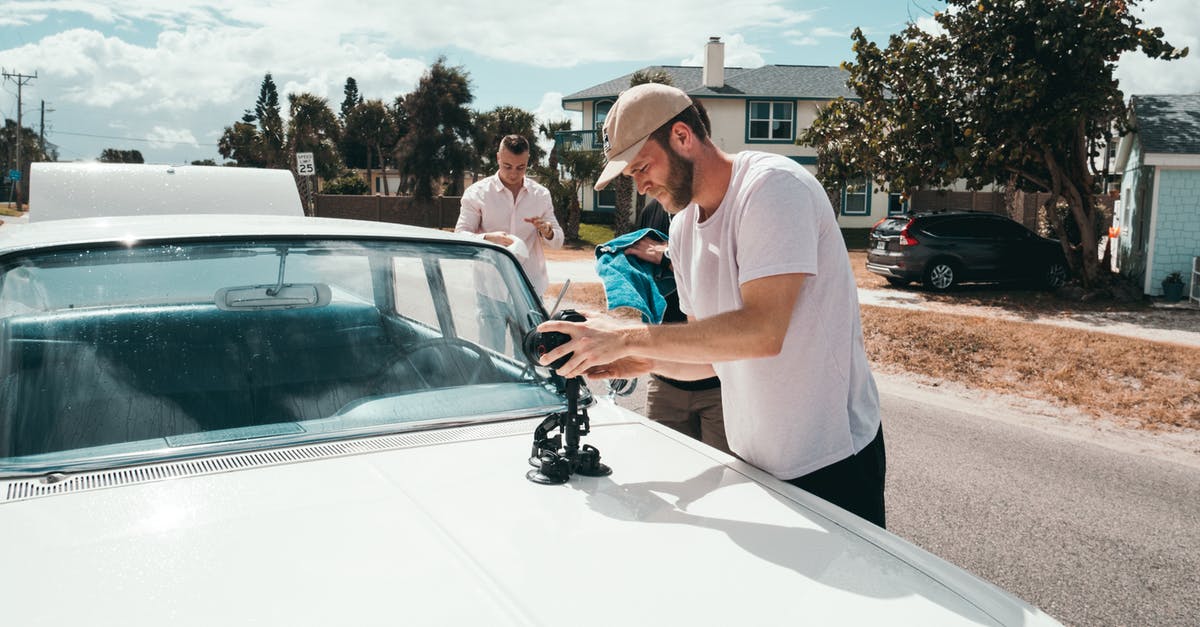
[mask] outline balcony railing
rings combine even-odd
[[[555,148],[559,151],[576,151],[580,150],[589,151],[601,150],[603,146],[602,141],[602,134],[594,130],[586,130],[584,131],[562,131],[555,133]]]

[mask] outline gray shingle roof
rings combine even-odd
[[[855,94],[845,86],[849,73],[837,67],[788,65],[767,65],[762,67],[749,69],[734,67],[725,67],[725,86],[715,89],[702,86],[702,68],[687,66],[649,66],[641,70],[646,72],[665,71],[671,76],[673,84],[694,97],[758,97],[812,99],[832,99],[838,97],[855,98]],[[622,91],[628,88],[630,79],[634,72],[565,96],[562,101],[579,101],[603,98],[614,98]]]
[[[1145,153],[1193,154],[1200,154],[1200,94],[1156,96],[1134,95],[1131,100],[1138,132]]]

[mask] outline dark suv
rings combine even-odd
[[[997,214],[960,211],[917,213],[886,218],[875,225],[870,231],[867,269],[886,278],[893,285],[898,286],[921,280],[930,290],[945,291],[959,283],[974,281],[986,282],[1027,281],[1052,289],[1061,286],[1069,276],[1059,241],[1040,237],[1015,221]]]

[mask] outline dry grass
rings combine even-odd
[[[862,318],[866,348],[873,367],[881,372],[914,374],[954,382],[976,389],[1013,395],[1074,407],[1096,417],[1116,418],[1144,428],[1177,427],[1200,429],[1200,350],[1191,348],[1094,332],[978,315],[909,310],[863,305]],[[1146,309],[1142,304],[1111,305],[1067,302],[1041,291],[969,286],[950,295],[922,294],[930,301],[1004,308],[1008,311],[1045,315],[1069,315],[1081,310]],[[567,306],[586,312],[603,312],[606,303],[600,284],[573,284]],[[851,259],[858,286],[871,289],[891,289],[883,278],[865,271],[865,252],[851,251]],[[560,251],[560,259],[591,257],[591,248]],[[617,317],[637,319],[637,315],[618,309]],[[554,296],[562,285],[552,285],[548,293]]]
[[[862,306],[862,317],[866,350],[874,367],[887,372],[906,372],[959,383],[979,389],[1037,399],[1075,407],[1095,417],[1117,417],[1147,428],[1171,426],[1200,429],[1200,380],[1194,374],[1200,371],[1200,351],[1192,348],[1030,323],[923,311],[919,313],[884,307]]]

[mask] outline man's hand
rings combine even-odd
[[[483,239],[489,242],[506,247],[512,244],[514,240],[514,236],[508,233],[500,231],[483,234]]]
[[[627,329],[608,322],[594,320],[586,323],[579,323],[557,320],[544,322],[537,327],[540,332],[559,332],[570,336],[571,340],[547,353],[541,358],[542,365],[549,365],[569,353],[573,353],[572,357],[561,367],[557,369],[559,375],[569,379],[583,374],[593,368],[610,365],[628,354],[623,333]]]
[[[659,242],[649,237],[643,237],[625,249],[625,254],[636,257],[656,265],[661,265],[667,249],[667,243]]]
[[[554,234],[553,231],[553,225],[550,221],[537,217],[531,217],[524,220],[526,222],[532,224],[545,239],[552,239]]]
[[[633,357],[625,357],[608,364],[589,368],[585,373],[588,378],[599,379],[631,379],[652,372],[655,366],[655,361],[647,358]]]

